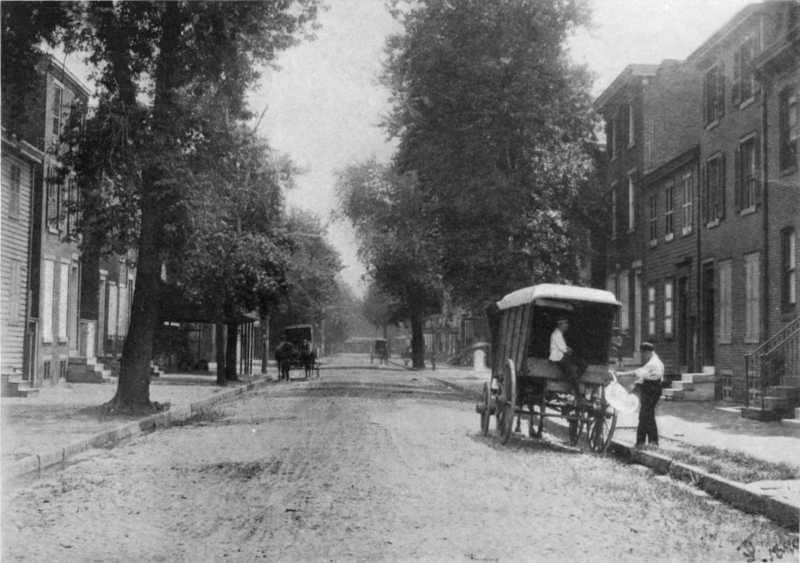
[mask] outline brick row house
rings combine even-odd
[[[4,390],[12,393],[20,387],[36,387],[68,379],[85,380],[87,370],[99,381],[104,370],[90,366],[96,349],[103,350],[108,330],[98,333],[97,326],[108,327],[110,315],[115,319],[112,336],[125,333],[128,304],[132,276],[128,268],[114,287],[104,289],[96,299],[105,304],[86,317],[83,304],[87,284],[105,273],[97,267],[88,269],[82,263],[80,244],[74,228],[78,217],[73,204],[80,195],[73,176],[59,174],[60,137],[72,112],[86,113],[90,91],[63,64],[49,56],[42,56],[35,73],[35,84],[30,85],[22,108],[3,105],[2,203],[3,255],[3,366]],[[116,310],[110,313],[109,303],[122,303],[123,323],[117,321],[119,314]],[[116,259],[112,259],[114,276],[120,275]],[[4,94],[16,85],[4,84]]]
[[[747,5],[683,61],[665,61],[659,65],[629,65],[597,100],[595,106],[605,119],[609,161],[606,188],[610,194],[614,217],[607,258],[608,286],[623,303],[619,327],[625,335],[623,354],[633,362],[642,337],[654,342],[672,380],[690,372],[703,372],[717,381],[716,396],[743,402],[768,395],[760,353],[784,341],[781,376],[796,377],[800,362],[790,356],[798,353],[797,269],[797,232],[800,207],[800,186],[797,169],[798,119],[798,2],[778,1]],[[772,378],[771,384],[799,383]]]

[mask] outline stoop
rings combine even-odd
[[[706,401],[714,400],[715,394],[716,377],[712,369],[699,373],[681,373],[681,380],[673,381],[671,387],[663,389],[662,397],[667,400]]]

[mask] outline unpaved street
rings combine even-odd
[[[239,402],[220,406],[214,415],[185,426],[162,430],[112,449],[88,452],[67,468],[4,491],[3,561],[250,561],[260,559],[288,561],[325,560],[710,561],[745,560],[737,548],[747,538],[762,550],[777,541],[782,531],[766,521],[694,495],[651,472],[592,454],[573,453],[519,439],[504,447],[479,436],[475,407],[420,372],[343,369],[323,370],[321,380],[276,384]]]

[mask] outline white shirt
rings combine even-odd
[[[555,362],[560,361],[568,350],[568,347],[564,339],[563,334],[559,328],[556,328],[552,333],[550,339],[550,351],[549,360]]]
[[[637,378],[637,383],[645,380],[650,381],[662,381],[664,374],[664,365],[656,353],[652,352],[650,359],[642,366],[633,371]]]

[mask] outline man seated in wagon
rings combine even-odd
[[[550,349],[549,360],[557,364],[570,384],[572,385],[576,401],[579,400],[580,395],[579,380],[586,368],[585,363],[577,356],[572,348],[567,345],[565,338],[565,334],[569,328],[569,319],[565,316],[559,316],[556,322],[556,326],[553,330],[550,337]]]

